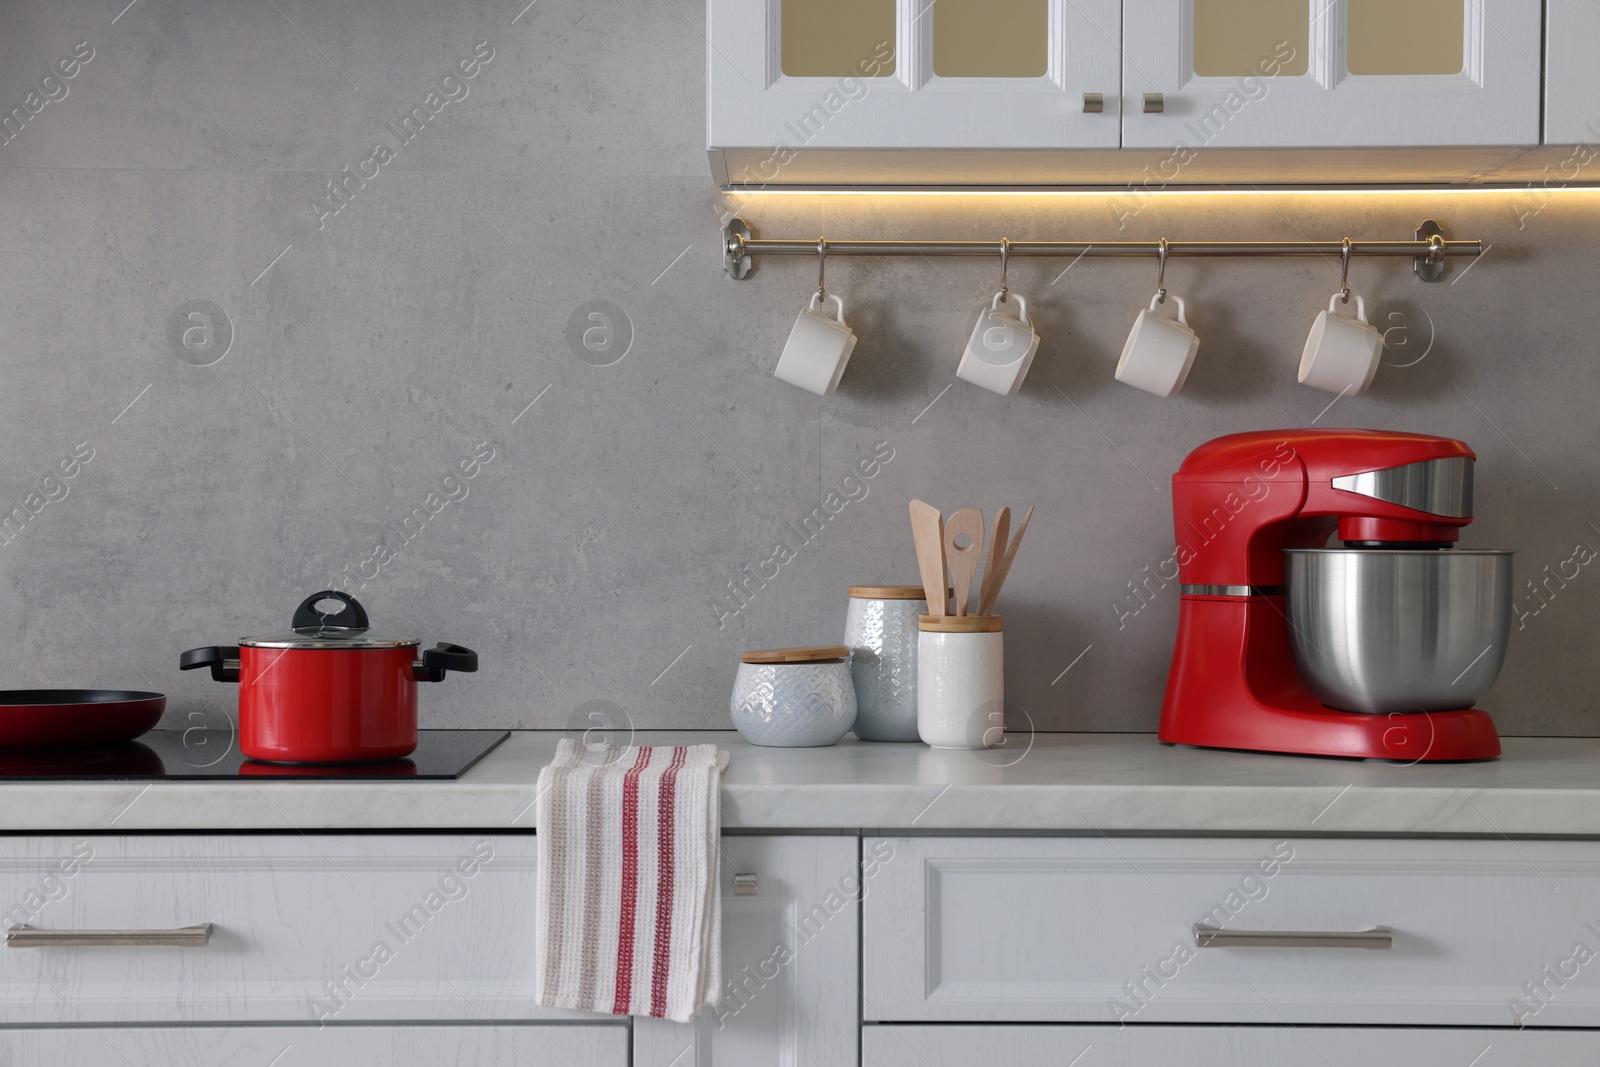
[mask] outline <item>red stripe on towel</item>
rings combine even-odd
[[[633,954],[637,900],[638,806],[638,782],[640,774],[650,761],[653,749],[641,746],[634,765],[625,773],[623,785],[621,842],[622,846],[622,870],[621,909],[618,930],[617,967],[613,1014],[627,1014],[632,991]]]
[[[658,888],[650,1015],[664,1018],[667,989],[674,883],[674,828],[676,775],[686,762],[687,748],[679,746],[674,748],[671,761],[660,783],[659,798],[658,869]]]

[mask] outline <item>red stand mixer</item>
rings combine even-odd
[[[1500,755],[1499,738],[1489,713],[1472,707],[1493,682],[1503,662],[1511,617],[1511,552],[1455,550],[1459,530],[1472,521],[1473,452],[1460,440],[1385,431],[1308,429],[1241,433],[1213,440],[1191,452],[1172,479],[1180,588],[1180,624],[1158,732],[1162,742],[1220,748],[1404,761],[1489,759]],[[1345,548],[1323,548],[1335,531]]]

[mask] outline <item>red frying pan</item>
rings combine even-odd
[[[106,743],[131,740],[150,730],[159,721],[167,703],[164,694],[137,691],[40,689],[0,691],[0,747],[27,747]]]

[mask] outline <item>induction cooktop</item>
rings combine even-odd
[[[371,763],[328,765],[293,765],[260,762],[243,757],[232,730],[198,729],[154,730],[133,741],[80,746],[0,750],[0,780],[101,780],[124,779],[194,780],[279,779],[368,780],[394,779],[445,780],[458,778],[509,735],[505,730],[420,730],[417,749],[408,757]]]

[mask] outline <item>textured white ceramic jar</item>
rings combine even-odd
[[[857,714],[853,730],[860,739],[875,741],[915,741],[919,739],[917,719],[917,652],[920,616],[928,611],[921,586],[850,586],[844,642],[851,652],[851,672],[856,696]]]
[[[815,747],[833,745],[851,729],[856,716],[856,703],[847,650],[841,646],[821,646],[813,648],[785,649],[744,653],[730,700],[730,714],[735,728],[752,744],[770,747]]]
[[[1000,616],[921,617],[919,625],[917,726],[920,738],[931,747],[942,749],[985,749],[1001,744],[1004,738],[1003,701],[1003,636]]]

